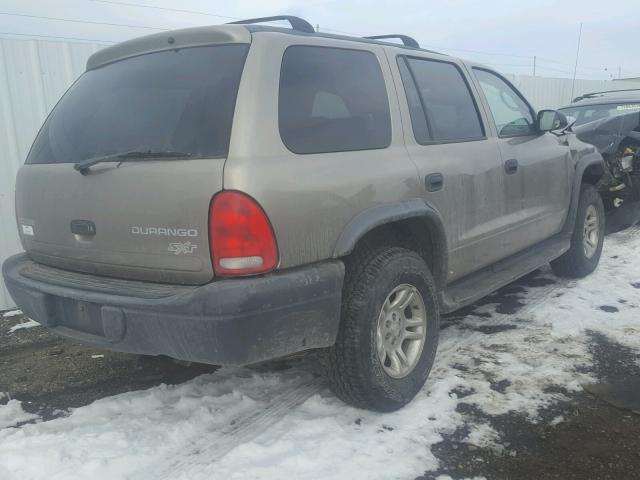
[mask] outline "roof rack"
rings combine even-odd
[[[420,48],[419,43],[413,38],[409,36],[400,34],[391,34],[387,35],[364,36],[363,38],[375,40],[392,39],[400,39],[405,46],[416,48]]]
[[[603,91],[587,93],[577,97],[572,100],[572,102],[576,102],[584,99],[596,97],[594,96],[603,94],[612,93],[625,92],[636,91],[640,91],[640,88],[636,88],[634,89],[627,89],[615,90]]]
[[[276,16],[256,18],[249,19],[230,22],[228,24],[251,24],[268,22],[284,20],[289,22],[292,29],[302,32],[309,33],[315,33],[315,30],[311,24],[305,20],[299,17],[286,15],[282,15],[280,16]]]
[[[294,31],[312,34],[317,34],[317,33],[312,25],[307,21],[297,16],[285,15],[280,15],[276,16],[273,16],[247,19],[230,22],[227,24],[253,24],[277,21],[288,21]],[[388,34],[386,35],[382,35],[366,36],[361,38],[368,40],[378,40],[397,39],[401,40],[404,46],[412,48],[420,49],[419,43],[413,38],[407,35],[399,34]],[[336,35],[318,34],[322,36],[329,36],[336,37]],[[425,51],[431,52],[429,49]],[[350,37],[355,40],[356,38]]]

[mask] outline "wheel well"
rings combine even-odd
[[[433,225],[429,220],[422,217],[413,217],[391,222],[377,227],[364,234],[357,242],[351,255],[361,249],[382,246],[399,246],[416,252],[424,259],[432,274],[437,287],[442,288],[446,280],[447,268],[447,256],[446,243],[443,234],[438,234],[437,226]]]
[[[588,166],[585,170],[583,174],[582,181],[583,184],[597,185],[605,173],[604,165],[597,163]]]

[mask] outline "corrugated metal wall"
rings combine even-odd
[[[0,264],[9,256],[20,251],[21,247],[15,225],[14,204],[14,181],[18,168],[24,161],[33,140],[46,116],[73,81],[83,72],[87,58],[103,45],[84,43],[74,43],[34,40],[19,40],[0,38]],[[0,277],[0,309],[12,307],[13,303]]]
[[[16,172],[25,159],[32,142],[45,117],[73,81],[83,72],[87,58],[104,45],[96,44],[30,40],[0,39],[0,262],[21,249],[15,225],[14,206],[14,183]],[[511,81],[522,90],[536,108],[556,108],[571,101],[571,80],[526,76],[507,75]],[[580,80],[576,82],[575,95],[592,91],[628,88],[640,88],[640,84]],[[12,307],[12,302],[0,277],[0,309]]]

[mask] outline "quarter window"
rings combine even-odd
[[[496,127],[499,137],[508,137],[532,135],[536,133],[533,115],[530,107],[516,90],[498,75],[482,69],[474,69],[476,77],[480,84],[489,105]]]
[[[457,66],[451,63],[433,60],[400,57],[399,66],[409,106],[415,138],[420,143],[462,141],[475,140],[484,138],[484,132],[475,103],[466,81]]]
[[[366,51],[306,46],[292,46],[285,51],[281,68],[279,103],[279,127],[282,140],[293,153],[308,154],[385,148],[391,143],[391,126],[389,104],[385,84],[379,62],[374,54]]]

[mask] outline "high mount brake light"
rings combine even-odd
[[[268,218],[259,204],[253,199],[247,195],[236,191],[223,191],[215,196],[211,202],[209,223],[210,245],[212,259],[215,273],[221,276],[246,275],[265,273],[274,269],[278,262],[278,251],[274,233]]]

